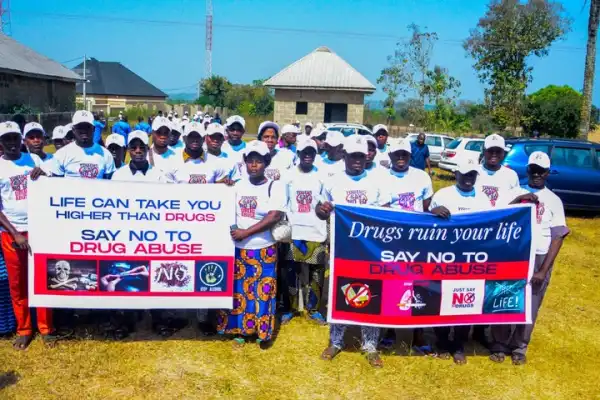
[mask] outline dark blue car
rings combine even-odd
[[[547,153],[551,159],[551,168],[547,186],[560,197],[567,209],[600,210],[600,144],[591,142],[565,139],[518,139],[516,140],[507,140],[507,145],[510,149],[503,163],[506,166],[516,171],[522,183],[527,183],[527,164],[529,155],[535,151],[541,151]]]

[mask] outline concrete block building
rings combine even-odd
[[[293,123],[299,120],[302,124],[308,121],[315,123],[322,122],[339,122],[362,123],[364,112],[364,95],[373,93],[377,88],[339,56],[326,47],[320,47],[287,67],[266,81],[264,85],[275,90],[274,121],[280,124]]]

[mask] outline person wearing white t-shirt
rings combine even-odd
[[[34,122],[30,122],[24,126],[23,132],[26,146],[29,152],[29,153],[37,155],[44,164],[48,164],[53,157],[53,154],[48,153],[44,152],[44,143],[45,131],[43,127],[38,123]]]
[[[309,137],[314,140],[317,144],[318,150],[318,156],[315,161],[320,160],[326,153],[325,146],[324,146],[327,134],[328,131],[325,128],[317,126],[315,129],[311,130]]]
[[[164,117],[157,117],[153,120],[152,127],[152,139],[153,143],[148,153],[148,160],[151,166],[159,170],[161,174],[169,179],[171,179],[176,169],[181,162],[181,154],[178,154],[168,146],[170,133],[172,125],[171,121]]]
[[[517,173],[501,164],[504,159],[506,152],[505,150],[506,146],[504,138],[497,134],[493,134],[486,137],[484,144],[483,163],[479,168],[479,174],[477,180],[477,189],[483,192],[488,197],[492,209],[499,205],[507,205],[511,200],[510,192],[519,187],[519,179]]]
[[[181,156],[182,160],[173,174],[173,181],[176,183],[201,184],[214,183],[222,183],[229,177],[229,171],[225,169],[225,164],[219,159],[214,158],[208,159],[203,149],[204,135],[209,131],[211,132],[220,129],[220,125],[212,122],[205,130],[200,124],[192,122],[188,125],[183,137],[185,143],[185,147]]]
[[[185,144],[182,138],[183,133],[185,129],[186,123],[176,123],[172,122],[172,128],[169,134],[169,138],[168,143],[170,149],[179,154],[183,152],[185,148]]]
[[[308,313],[309,318],[322,325],[326,324],[326,320],[320,312],[322,296],[324,289],[327,246],[327,223],[316,216],[315,209],[323,193],[323,185],[322,176],[314,165],[318,150],[316,142],[309,138],[299,140],[297,146],[299,164],[283,175],[281,180],[285,186],[289,197],[289,210],[287,215],[292,227],[292,242],[286,255],[287,262],[286,275],[286,281],[289,291],[291,309],[281,317],[282,324],[290,321],[298,312],[300,292],[303,297],[303,304]]]
[[[365,171],[366,159],[368,151],[368,145],[365,136],[354,135],[345,139],[343,145],[345,170],[327,180],[324,184],[324,201],[318,204],[315,210],[318,217],[324,220],[328,219],[334,208],[332,202],[339,204],[353,204],[382,206],[389,207],[389,199],[380,189],[375,174],[370,174]],[[377,351],[380,333],[380,327],[361,326],[362,348],[371,366],[376,367],[383,367],[383,362]],[[344,334],[348,325],[340,324],[331,324],[330,329],[330,345],[323,351],[321,358],[325,360],[331,360],[344,348]]]
[[[265,143],[269,149],[271,161],[264,174],[267,178],[275,181],[280,179],[281,175],[291,168],[294,164],[294,159],[295,155],[288,149],[281,149],[277,147],[280,129],[276,123],[269,121],[265,121],[259,125],[258,140]],[[243,169],[241,174],[244,174]]]
[[[238,115],[234,115],[226,119],[225,124],[227,140],[223,145],[222,151],[227,154],[230,159],[237,165],[240,172],[243,170],[244,163],[243,156],[246,144],[242,139],[245,132],[246,123],[244,118]]]
[[[387,167],[390,161],[388,156],[389,150],[388,138],[389,134],[387,126],[382,124],[378,124],[373,127],[373,135],[376,140],[377,144],[377,152],[375,158],[375,162],[380,165]]]
[[[241,173],[240,168],[236,162],[225,152],[221,150],[225,139],[225,131],[223,126],[215,123],[209,125],[204,137],[205,141],[206,156],[208,160],[214,159],[218,159],[224,164],[224,168],[228,171],[228,177],[229,183],[235,183],[241,179]]]
[[[39,157],[33,154],[21,152],[22,140],[21,130],[18,124],[14,122],[1,122],[0,127],[0,144],[4,153],[0,159],[0,190],[1,210],[0,214],[1,240],[1,245],[8,275],[10,294],[17,324],[17,337],[13,345],[15,350],[23,350],[28,347],[33,338],[33,330],[28,301],[28,257],[31,250],[28,243],[28,178],[35,180],[46,173],[40,168],[41,162]],[[49,346],[53,346],[56,342],[50,309],[37,308],[37,326],[45,343]]]
[[[111,153],[105,148],[93,141],[94,125],[93,126],[94,119],[92,113],[84,110],[80,110],[74,113],[72,124],[72,129],[75,141],[67,145],[56,152],[53,161],[48,168],[53,176],[73,177],[91,179],[110,179],[115,170],[115,164]]]
[[[489,209],[489,201],[486,195],[476,189],[476,182],[478,178],[479,165],[477,159],[467,159],[460,163],[455,173],[456,177],[456,184],[452,186],[441,189],[435,193],[432,199],[430,208],[432,213],[439,217],[447,219],[454,215],[468,212],[479,211]],[[438,327],[434,328],[437,340],[437,345],[440,359],[445,359],[449,358],[451,353],[455,363],[459,365],[466,364],[467,360],[464,350],[464,344],[468,339],[470,326],[453,326],[455,327]],[[449,337],[451,329],[454,328],[454,340],[450,342]]]
[[[163,176],[158,169],[151,166],[147,159],[148,147],[149,141],[147,133],[143,131],[137,130],[128,135],[128,152],[130,156],[130,162],[115,171],[111,180],[116,181],[139,182],[155,183],[162,182],[166,182],[166,177]]]
[[[546,187],[546,181],[549,175],[551,166],[550,159],[546,153],[535,151],[529,156],[527,170],[528,184],[515,191],[517,197],[514,202],[527,202],[535,204],[536,224],[533,229],[537,245],[534,272],[531,281],[532,294],[531,299],[531,313],[532,323],[512,326],[508,325],[496,325],[491,327],[492,341],[490,359],[495,362],[503,362],[506,355],[511,355],[513,365],[521,365],[526,363],[526,353],[540,308],[550,281],[554,262],[559,253],[565,238],[570,232],[567,226],[563,203],[559,197]],[[511,335],[511,328],[514,330]]]
[[[345,170],[345,164],[343,160],[344,154],[344,141],[345,139],[342,133],[338,131],[326,131],[326,137],[323,146],[325,151],[321,158],[316,158],[315,165],[323,176],[323,179],[326,180],[330,177],[342,172]]]
[[[112,156],[115,164],[115,168],[118,169],[122,167],[125,162],[126,152],[125,153],[126,148],[125,137],[119,134],[114,133],[107,136],[105,143],[105,147],[108,149]]]
[[[65,142],[66,131],[64,126],[59,125],[54,128],[52,132],[52,136],[51,141],[55,148],[55,152],[59,150],[67,144],[69,144]]]
[[[235,277],[233,286],[234,294],[233,310],[218,310],[218,333],[236,335],[235,340],[238,344],[243,344],[247,336],[258,336],[261,348],[269,348],[275,324],[277,276],[276,272],[277,256],[277,244],[270,230],[283,218],[287,208],[287,195],[283,183],[270,180],[265,176],[265,171],[269,165],[271,151],[264,142],[252,141],[245,147],[244,158],[246,173],[240,182],[235,185],[236,225],[231,227],[231,236],[235,242]]]
[[[364,135],[365,139],[367,140],[368,148],[367,160],[366,163],[365,170],[370,173],[381,170],[382,169],[380,164],[374,161],[377,155],[377,141],[373,136],[369,135]]]

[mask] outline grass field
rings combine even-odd
[[[298,318],[282,328],[271,350],[262,351],[253,343],[237,349],[228,341],[202,339],[191,326],[169,340],[161,340],[149,334],[144,326],[127,342],[111,342],[90,338],[60,343],[56,349],[45,350],[38,338],[26,352],[14,352],[10,340],[0,340],[0,399],[197,399],[201,398],[280,399],[425,399],[459,398],[464,399],[600,399],[600,265],[600,234],[597,227],[600,220],[585,216],[569,216],[568,222],[572,231],[559,257],[538,322],[525,366],[513,367],[508,360],[502,365],[491,364],[482,348],[471,349],[467,366],[456,366],[452,362],[408,355],[406,343],[399,343],[395,354],[384,355],[385,367],[380,370],[371,369],[356,348],[357,341],[350,334],[346,341],[352,348],[341,354],[332,362],[320,361],[319,356],[328,341],[328,329]],[[436,178],[437,188],[450,182]],[[407,338],[407,332],[400,331],[400,337]]]

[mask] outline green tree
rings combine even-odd
[[[588,27],[588,36],[586,54],[584,75],[583,98],[579,130],[579,136],[586,140],[590,129],[590,115],[592,108],[592,93],[594,82],[596,54],[596,46],[597,36],[600,19],[600,0],[591,0]]]
[[[550,85],[532,94],[527,97],[522,124],[524,131],[528,133],[535,131],[553,136],[566,137],[572,138],[577,136],[581,115],[580,111],[583,100],[583,95],[569,86],[560,86]]]
[[[201,81],[201,96],[196,102],[200,104],[209,104],[216,107],[221,107],[225,106],[225,97],[232,86],[230,82],[224,77],[214,75],[211,77]]]
[[[465,50],[475,61],[474,68],[477,72],[482,83],[487,84],[486,94],[489,98],[493,116],[496,124],[501,125],[506,123],[516,129],[520,122],[525,91],[532,78],[532,67],[527,62],[531,56],[542,57],[548,55],[548,47],[555,41],[561,38],[569,29],[570,21],[564,14],[564,9],[559,3],[549,0],[528,0],[524,3],[519,0],[492,0],[485,15],[481,18],[464,43]]]

